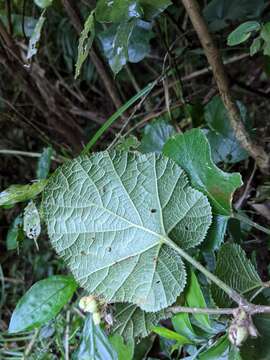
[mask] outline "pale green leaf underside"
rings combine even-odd
[[[101,152],[88,157],[81,157],[67,163],[56,171],[55,175],[51,178],[44,192],[43,204],[50,239],[55,249],[67,263],[79,284],[89,292],[103,297],[109,302],[128,302],[136,304],[146,311],[157,311],[172,304],[185,286],[186,274],[183,263],[179,255],[165,243],[169,237],[182,248],[188,248],[199,244],[204,238],[211,221],[211,210],[207,199],[203,194],[189,186],[187,178],[183,170],[171,160],[162,156],[114,152]]]

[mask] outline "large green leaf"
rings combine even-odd
[[[149,53],[150,49],[149,42],[153,36],[150,23],[136,19],[112,25],[98,36],[100,40],[103,48],[104,53],[114,73],[117,74],[128,61],[133,62],[139,62]]]
[[[173,303],[185,286],[186,272],[180,256],[167,243],[174,242],[181,248],[186,249],[197,245],[203,241],[211,221],[211,211],[206,196],[190,187],[184,171],[170,159],[153,154],[122,153],[105,151],[88,157],[80,157],[60,167],[50,179],[44,193],[43,206],[50,238],[53,246],[70,268],[79,284],[89,292],[103,297],[110,302],[130,302],[139,306],[146,311],[157,311]]]
[[[165,10],[168,6],[172,4],[172,1],[170,0],[154,0],[156,1],[150,0],[139,0],[139,2],[143,9],[144,13],[144,18],[148,19],[148,20],[152,19],[158,15]]]
[[[89,314],[86,318],[82,336],[82,341],[80,345],[79,349],[74,359],[81,360],[119,360],[116,352],[110,342],[108,338],[100,327],[99,325],[95,325],[92,318],[92,315]]]
[[[145,337],[151,332],[153,327],[156,326],[161,319],[165,319],[169,317],[170,313],[166,310],[162,310],[158,312],[153,313],[145,312],[135,305],[126,303],[123,304],[119,303],[115,305],[116,308],[114,317],[114,321],[112,330],[113,332],[122,336],[128,342],[132,339],[140,339]]]
[[[144,153],[152,152],[161,153],[164,145],[167,140],[176,132],[173,126],[164,119],[160,118],[152,123],[146,125],[144,129],[144,133],[139,150]]]
[[[41,280],[34,284],[24,295],[19,301],[12,315],[9,327],[9,333],[16,333],[21,331],[30,330],[34,328],[39,327],[56,316],[61,309],[69,300],[75,291],[77,286],[73,278],[69,276],[64,276],[56,275],[43,280]]]
[[[218,253],[217,263],[215,273],[219,278],[238,292],[247,295],[253,291],[263,286],[262,282],[258,274],[251,261],[246,257],[245,253],[239,245],[227,243],[223,245]],[[228,307],[232,302],[230,298],[219,288],[213,284],[211,290],[213,298],[216,304],[221,307]]]
[[[31,199],[35,197],[40,193],[42,192],[46,184],[47,180],[42,180],[38,181],[33,183],[34,184],[22,185],[12,185],[8,188],[0,193],[0,206],[7,205],[13,205],[19,202],[23,202]]]
[[[215,163],[222,162],[231,163],[235,163],[243,160],[248,157],[248,153],[244,150],[235,136],[235,131],[231,128],[230,122],[227,111],[220,97],[216,95],[205,107],[205,119],[208,125],[211,130],[206,133],[206,135],[210,144],[212,152],[212,158]],[[245,124],[247,120],[246,108],[240,103],[238,103],[238,106]]]
[[[232,210],[231,207],[232,196],[234,192],[242,183],[240,174],[236,173],[231,174],[223,172],[213,162],[211,157],[210,146],[203,132],[198,129],[194,129],[182,134],[177,135],[168,140],[164,147],[163,153],[178,163],[188,174],[191,182],[193,186],[207,195],[212,206],[214,214],[230,215]]]

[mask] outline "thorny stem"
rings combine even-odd
[[[220,288],[233,300],[238,304],[239,308],[243,309],[248,315],[260,314],[265,313],[270,313],[270,306],[266,306],[256,305],[249,302],[240,294],[225,283],[215,275],[213,274],[186,252],[175,244],[172,240],[167,237],[163,239],[164,243],[174,249],[178,254],[206,276],[206,278],[213,282]],[[169,309],[176,312],[179,310],[178,312],[198,313],[217,314],[230,314],[234,315],[238,308],[211,309],[203,308],[201,309],[197,308],[179,307],[177,306]]]

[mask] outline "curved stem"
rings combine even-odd
[[[270,235],[270,229],[269,229],[265,227],[260,225],[246,217],[243,216],[238,213],[234,213],[232,217],[233,218],[238,219],[238,220],[243,222],[263,232],[268,235]]]

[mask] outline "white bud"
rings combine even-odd
[[[98,310],[98,304],[94,297],[90,295],[91,296],[86,296],[81,298],[79,303],[79,307],[85,312],[96,313]]]
[[[99,312],[95,312],[91,315],[93,316],[93,321],[95,325],[99,325],[101,322],[101,316]]]

